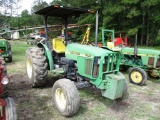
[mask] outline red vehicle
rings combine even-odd
[[[113,42],[114,44],[114,46],[125,47],[129,47],[132,46],[128,43],[128,39],[127,36],[125,32],[123,33],[119,33],[119,37],[116,37],[115,39],[115,34],[114,30],[102,29],[102,41],[103,45],[107,44],[104,42],[108,40],[108,42]],[[107,38],[105,38],[106,35]]]
[[[0,58],[0,120],[17,120],[17,117],[15,104],[13,98],[9,97],[5,97],[7,96],[2,93],[6,93],[4,91],[4,87],[6,87],[10,80],[8,76],[6,76],[6,70],[5,70],[6,68],[3,63],[4,63],[3,59]]]
[[[122,37],[122,33],[120,33],[119,37],[114,38],[114,42],[113,40],[115,46],[125,46],[130,47],[130,44],[128,44],[128,39],[126,35],[124,36],[126,37]]]

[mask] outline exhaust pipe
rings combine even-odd
[[[135,34],[135,38],[134,51],[134,56],[136,57],[138,52],[137,45],[137,33]]]

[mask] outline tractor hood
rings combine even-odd
[[[66,57],[74,60],[77,60],[77,57],[80,56],[91,58],[95,57],[96,56],[101,56],[106,54],[107,53],[113,53],[112,51],[106,50],[98,47],[86,45],[84,45],[76,43],[72,43],[67,45],[65,55],[66,53]]]
[[[139,49],[138,47],[137,52],[138,50],[137,55],[138,56],[159,56],[160,55],[160,51],[159,50],[145,49]],[[121,54],[127,54],[134,55],[134,48],[126,48],[128,47],[124,48],[126,47],[122,48],[121,52],[123,53]]]

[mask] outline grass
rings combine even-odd
[[[123,74],[126,76],[128,85],[128,94],[129,94],[127,98],[122,100],[111,100],[106,98],[102,96],[100,91],[95,88],[87,88],[79,90],[79,94],[81,99],[81,105],[79,111],[72,117],[64,117],[60,115],[60,114],[52,102],[52,83],[49,87],[33,89],[23,80],[27,80],[25,72],[25,51],[31,45],[27,45],[24,41],[10,41],[12,46],[13,59],[13,63],[7,63],[8,74],[12,76],[19,74],[22,74],[22,78],[16,81],[20,84],[13,83],[12,90],[14,91],[16,103],[17,103],[17,108],[19,119],[20,120],[76,120],[130,120],[160,120],[160,80],[156,80],[148,78],[147,85],[145,86],[139,86],[129,83],[128,77],[128,73],[126,72]],[[54,76],[49,73],[49,80],[53,81],[55,80]],[[12,79],[16,79],[16,77]]]
[[[20,73],[24,74],[25,73],[25,69],[21,69],[24,68],[25,64],[25,52],[28,47],[29,47],[31,46],[25,43],[27,42],[23,41],[19,41],[19,40],[17,41],[8,41],[11,43],[12,49],[12,53],[13,61],[10,63],[6,63],[8,64],[7,68],[8,72],[10,75],[19,73],[22,74]]]

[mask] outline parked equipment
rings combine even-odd
[[[124,71],[129,70],[127,69],[131,68],[129,71],[129,76],[130,82],[139,85],[144,85],[146,80],[147,80],[147,76],[146,71],[150,77],[155,78],[159,78],[160,76],[160,51],[156,50],[146,49],[141,49],[137,48],[137,39],[135,42],[135,46],[134,48],[126,47],[115,47],[113,43],[109,42],[107,43],[105,40],[104,34],[105,34],[107,30],[108,33],[108,30],[104,29],[102,31],[102,38],[103,46],[105,46],[110,49],[114,51],[119,51],[122,55],[120,69]],[[112,37],[114,40],[114,32],[112,32]],[[108,45],[111,44],[110,46]]]
[[[9,62],[12,62],[12,58],[11,45],[8,41],[4,39],[0,39],[0,57],[1,55],[4,59],[7,58]]]
[[[90,32],[91,26],[92,25],[88,25],[87,29],[81,42],[81,44],[86,44],[87,45],[89,41]]]
[[[104,40],[108,42],[113,42],[114,44],[114,46],[125,47],[130,47],[130,44],[128,42],[128,38],[125,36],[126,37],[122,38],[122,33],[121,33],[118,35],[120,36],[115,38],[115,34],[114,30],[102,29],[102,32],[103,36],[102,34],[103,38],[106,34],[107,35],[108,39],[107,37],[107,40]],[[103,43],[105,42],[103,41],[102,41]],[[104,32],[106,33],[105,35]]]
[[[53,86],[52,92],[54,104],[62,115],[67,116],[71,116],[77,112],[79,108],[80,104],[80,99],[78,93],[77,88],[81,88],[86,87],[93,85],[100,89],[101,89],[102,95],[108,98],[113,100],[121,98],[125,95],[127,91],[127,87],[126,80],[123,74],[119,73],[120,57],[120,53],[114,52],[100,48],[92,46],[84,45],[72,42],[73,40],[68,37],[67,25],[68,23],[68,18],[71,18],[73,16],[79,16],[86,13],[91,13],[94,11],[86,9],[66,7],[64,6],[53,5],[40,10],[35,13],[44,16],[45,29],[46,36],[46,40],[37,44],[37,47],[28,48],[26,52],[26,69],[28,77],[29,82],[32,87],[37,87],[45,85],[48,72],[49,69],[52,73],[61,74],[63,77],[55,82]],[[65,22],[65,39],[58,38],[54,38],[52,41],[48,42],[47,29],[47,16],[52,16],[59,17],[63,18]]]
[[[0,120],[17,120],[17,117],[15,104],[13,98],[7,96],[6,91],[3,90],[5,90],[4,87],[6,87],[10,80],[8,76],[7,75],[5,63],[3,59],[3,58],[0,57]]]

